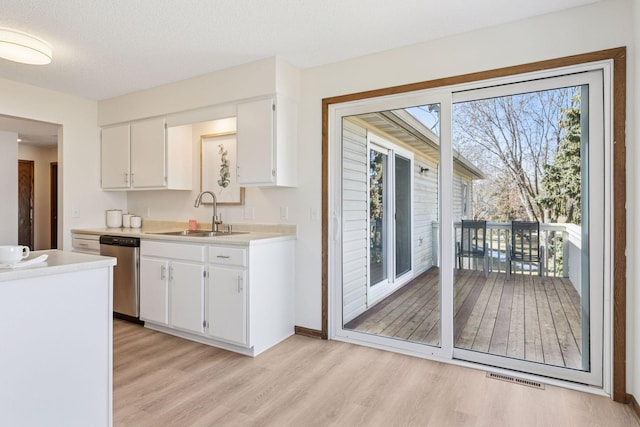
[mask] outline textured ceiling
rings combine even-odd
[[[307,68],[542,14],[595,2],[591,0],[400,0],[75,0],[53,1],[31,0],[1,0],[0,26],[29,32],[46,40],[53,46],[54,62],[46,66],[27,66],[0,59],[0,77],[97,100],[103,99],[199,75],[267,57],[278,56],[300,68]]]

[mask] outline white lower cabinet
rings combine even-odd
[[[149,328],[252,356],[256,355],[293,334],[293,272],[294,240],[288,240],[256,245],[202,245],[141,239],[140,292],[141,318]]]
[[[207,333],[217,339],[245,346],[250,344],[248,330],[248,298],[250,286],[247,275],[248,254],[248,248],[240,247],[216,246],[209,246],[207,259],[209,263],[208,288],[207,302],[208,322]]]
[[[143,240],[141,241],[140,260],[140,318],[145,321],[200,333],[203,331],[204,313],[204,245],[197,245]]]
[[[168,324],[168,272],[169,260],[157,259],[141,256],[140,261],[140,317],[142,320],[154,322],[162,324]]]
[[[204,265],[177,261],[171,261],[169,269],[170,290],[170,324],[174,327],[200,333],[204,331]]]
[[[215,338],[242,345],[248,345],[247,322],[247,303],[246,280],[246,271],[215,266],[209,268],[208,294],[207,298],[208,304],[207,314],[208,322],[207,333]]]

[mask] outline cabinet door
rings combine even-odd
[[[175,327],[195,332],[202,333],[204,329],[204,266],[201,264],[196,264],[176,261],[172,261],[169,267],[170,289],[171,325]]]
[[[275,182],[274,142],[275,135],[274,106],[273,99],[266,99],[238,104],[237,109],[237,176],[239,185],[264,184],[271,184]]]
[[[164,119],[155,119],[131,124],[131,162],[132,184],[133,188],[156,188],[166,186],[166,136],[165,123]]]
[[[247,346],[247,310],[246,271],[219,267],[210,267],[208,291],[208,333],[215,338]]]
[[[101,185],[103,189],[126,189],[130,187],[130,129],[129,125],[123,125],[103,129],[101,137]]]
[[[140,259],[140,317],[141,319],[164,324],[168,324],[168,277],[169,271],[168,266],[169,262],[165,260],[142,257]]]

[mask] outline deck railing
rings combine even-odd
[[[580,272],[575,263],[580,260],[581,239],[580,226],[572,224],[558,223],[540,223],[540,243],[544,261],[542,275],[556,277],[569,277],[573,280],[579,278]],[[487,234],[486,239],[488,255],[488,270],[495,272],[506,272],[509,267],[508,250],[511,240],[511,224],[500,222],[487,222]],[[512,267],[512,273],[519,274],[539,274],[539,267],[537,263],[513,262]],[[435,259],[440,266],[438,244],[439,222],[432,222],[432,228],[434,261]],[[473,259],[464,259],[462,268],[483,269],[483,260]],[[460,240],[460,230],[461,222],[454,223],[456,240]]]

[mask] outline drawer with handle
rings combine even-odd
[[[94,254],[100,254],[100,244],[98,238],[100,236],[95,236],[95,239],[91,238],[72,237],[72,247],[74,252],[80,252]]]
[[[212,263],[233,266],[239,266],[243,267],[247,265],[247,248],[241,248],[218,246],[209,246],[208,262]]]

